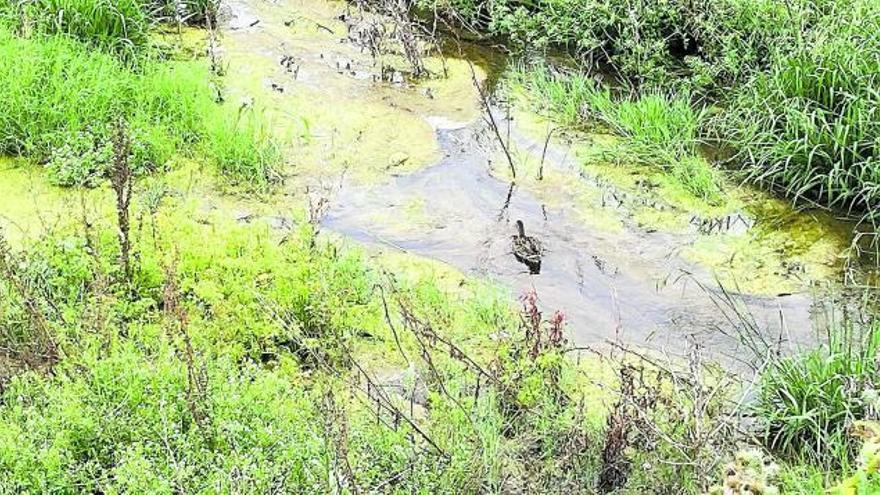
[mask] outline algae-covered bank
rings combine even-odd
[[[871,230],[818,200],[794,202],[730,165],[725,147],[702,137],[711,92],[684,96],[629,84],[603,60],[590,67],[577,61],[588,45],[565,46],[565,33],[619,7],[616,0],[576,21],[549,16],[543,3],[266,0],[0,2],[0,493],[611,494],[876,493],[879,329]],[[646,19],[663,19],[675,9],[657,4]],[[608,45],[609,54],[630,53],[630,45]],[[533,35],[533,50],[522,50],[520,37]],[[558,22],[548,33],[533,22]]]

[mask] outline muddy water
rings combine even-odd
[[[735,339],[728,337],[740,323],[720,301],[726,297],[716,282],[713,267],[682,255],[686,248],[711,233],[648,227],[605,197],[619,198],[625,193],[584,174],[578,153],[559,142],[544,143],[496,109],[496,117],[507,133],[520,167],[524,157],[540,155],[548,176],[541,182],[521,177],[512,184],[495,138],[482,117],[464,60],[448,59],[449,79],[416,84],[379,82],[377,64],[346,38],[346,29],[337,16],[345,10],[344,4],[314,0],[267,2],[257,0],[233,2],[223,43],[230,70],[230,90],[263,101],[280,129],[298,129],[301,136],[293,145],[289,192],[295,197],[306,185],[338,183],[323,227],[358,242],[442,261],[468,274],[486,278],[508,287],[514,296],[535,289],[544,308],[566,313],[570,340],[585,346],[613,338],[675,351],[682,348],[682,335],[693,334],[725,353],[736,353]],[[806,290],[809,280],[782,294],[740,292],[734,298],[767,334],[804,342],[812,338],[811,328],[822,313],[814,290]],[[511,239],[514,221],[522,219],[529,234],[539,237],[548,249],[540,274],[533,275],[511,255]],[[739,243],[760,217],[733,223],[732,243]],[[778,270],[778,263],[759,263],[757,270]],[[282,63],[287,55],[295,58],[296,71]],[[773,256],[784,259],[791,253],[773,247]],[[654,209],[651,202],[642,202],[643,209]]]

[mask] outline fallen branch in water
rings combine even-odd
[[[485,93],[477,78],[475,69],[472,63],[468,61],[472,76],[472,80],[480,98],[481,103],[488,117],[488,121],[505,155],[510,168],[513,180],[516,180],[516,170],[514,162],[506,144],[505,143],[490,107],[488,97]]]
[[[544,144],[542,152],[541,158],[536,179],[539,181],[543,180],[543,167],[545,162],[546,154],[548,148],[549,142],[556,128],[550,128],[547,133]]]

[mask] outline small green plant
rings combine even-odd
[[[833,495],[868,495],[880,492],[880,424],[876,421],[863,421],[855,422],[851,433],[863,443],[859,455],[859,464],[854,474],[841,482],[830,491]]]
[[[235,183],[246,184],[255,189],[264,189],[279,179],[278,171],[276,166],[281,160],[281,149],[277,141],[273,139],[262,119],[262,115],[250,108],[239,110],[234,118],[224,113],[221,117],[208,122],[207,134],[203,144],[205,154],[210,157],[221,174]]]

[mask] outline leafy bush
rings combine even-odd
[[[531,1],[509,0],[421,0],[419,6],[453,17],[492,34],[508,37],[517,45],[531,51],[563,47],[591,65],[602,64],[637,85],[660,86],[672,85],[717,93],[728,85],[745,80],[752,74],[767,67],[769,51],[778,46],[786,46],[798,40],[800,31],[837,6],[845,6],[845,2],[804,0],[784,4],[773,0],[714,0],[697,4],[681,1],[573,0],[545,0]]]

